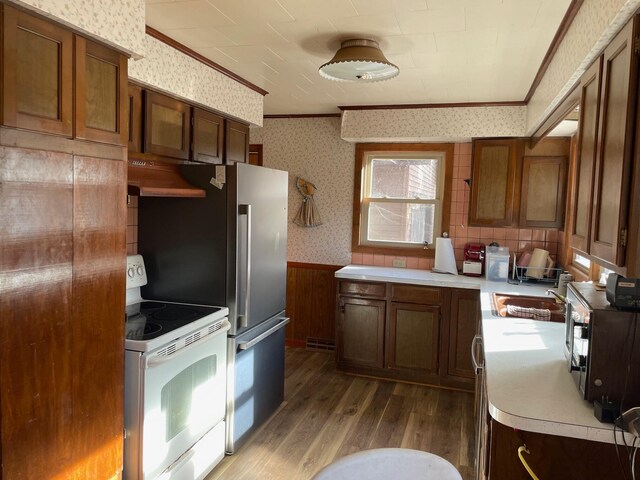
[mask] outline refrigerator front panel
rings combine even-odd
[[[275,412],[284,399],[284,357],[285,327],[288,321],[282,312],[253,329],[235,337],[228,337],[228,365],[227,406],[227,430],[226,449],[227,453],[234,453],[250,436],[258,428]]]
[[[230,224],[230,232],[235,232],[235,268],[229,267],[229,273],[238,272],[235,279],[236,293],[236,314],[235,331],[230,331],[230,335],[237,335],[250,329],[276,314],[285,308],[286,278],[287,212],[288,178],[287,172],[244,164],[236,164],[234,168],[228,169],[229,194],[228,217]]]

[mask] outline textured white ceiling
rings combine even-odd
[[[147,24],[268,91],[264,104],[264,114],[336,113],[338,105],[396,104],[521,101],[526,95],[571,0],[146,0]],[[316,69],[332,57],[341,41],[350,38],[371,38],[378,41],[387,58],[400,67],[400,75],[392,80],[370,84],[337,83],[320,77]]]

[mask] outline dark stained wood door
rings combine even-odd
[[[225,163],[232,163],[239,162],[246,163],[249,159],[249,126],[232,120],[226,120],[225,125]]]
[[[519,227],[524,228],[554,228],[561,229],[564,224],[566,178],[568,157],[536,157],[524,156],[522,166],[522,186]]]
[[[633,117],[635,110],[637,70],[637,56],[634,52],[634,21],[637,17],[630,21],[608,46],[603,54],[602,97],[599,124],[600,133],[595,175],[591,229],[590,254],[611,264],[621,266],[625,265],[626,234],[628,219],[630,180],[634,126]]]
[[[188,104],[156,92],[145,90],[144,95],[145,106],[144,139],[144,152],[162,156],[186,160],[189,159],[190,127],[190,112],[191,108]]]
[[[582,76],[580,82],[581,95],[580,100],[580,116],[578,130],[578,153],[576,157],[575,184],[571,201],[572,209],[572,219],[570,227],[570,241],[571,247],[587,254],[589,249],[592,207],[593,183],[597,145],[598,125],[600,101],[600,80],[602,65],[602,57],[599,57]]]
[[[451,296],[451,314],[449,325],[449,338],[447,368],[447,376],[460,377],[474,380],[475,376],[471,358],[471,345],[478,328],[480,305],[479,291],[471,289],[452,289]]]
[[[221,116],[193,106],[192,116],[193,120],[193,125],[192,160],[205,163],[218,164],[223,164],[224,130],[224,120]]]
[[[70,31],[3,4],[3,55],[2,124],[9,126],[72,137],[73,133],[73,35]]]
[[[519,187],[519,157],[520,147],[517,139],[483,139],[474,141],[473,146],[473,159],[471,193],[469,220],[470,225],[499,227],[512,225],[516,219]]]
[[[379,368],[383,368],[385,314],[386,304],[385,300],[375,300],[341,296],[339,298],[337,325],[337,354],[338,364]]]
[[[140,153],[142,149],[142,88],[129,82],[128,87],[128,151],[131,153]]]
[[[439,343],[439,327],[442,309],[438,306],[391,302],[390,306],[387,338],[386,367],[391,369],[408,371],[417,376],[430,375],[437,375],[438,371]]]
[[[127,80],[127,58],[119,53],[76,35],[75,44],[75,78],[76,82],[75,95],[75,134],[76,138],[120,145],[126,145],[128,131],[127,112],[128,97]]]

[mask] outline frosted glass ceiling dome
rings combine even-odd
[[[395,77],[399,74],[399,68],[387,60],[376,41],[365,39],[353,39],[342,42],[341,47],[330,61],[319,67],[319,74],[325,78],[338,81],[353,82],[373,82],[385,80]]]

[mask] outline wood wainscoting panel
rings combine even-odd
[[[287,300],[286,311],[291,320],[287,327],[286,336],[289,345],[306,346],[309,338],[316,340],[328,341],[329,345],[335,345],[336,282],[334,273],[343,266],[288,262],[287,275]]]

